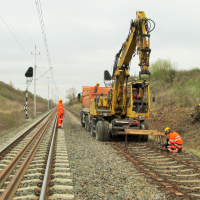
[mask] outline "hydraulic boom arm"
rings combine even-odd
[[[136,11],[136,20],[131,22],[129,34],[126,40],[122,45],[121,49],[116,55],[114,64],[113,69],[112,79],[114,80],[113,92],[111,106],[111,112],[114,116],[114,114],[125,115],[126,112],[125,107],[126,109],[127,87],[123,92],[124,82],[127,86],[127,81],[130,75],[128,71],[130,62],[132,58],[135,54],[139,54],[139,65],[141,70],[139,73],[139,75],[143,74],[150,75],[150,73],[148,69],[149,65],[150,51],[151,53],[150,44],[150,32],[155,28],[155,24],[152,20],[148,19],[143,11]],[[150,30],[149,24],[151,20],[154,24],[154,28]],[[123,97],[123,102],[122,100]]]

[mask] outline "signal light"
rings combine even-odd
[[[29,67],[25,74],[26,77],[33,77],[33,67]]]

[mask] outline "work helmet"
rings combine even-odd
[[[100,85],[99,81],[98,83],[97,81],[96,85]]]
[[[62,99],[59,99],[59,101],[62,101]]]
[[[170,129],[168,126],[166,129],[165,127],[165,134],[167,130],[171,130]]]
[[[133,91],[137,91],[137,88],[133,88]]]

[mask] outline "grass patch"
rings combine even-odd
[[[22,122],[18,119],[22,119],[23,113],[19,112],[14,112],[10,114],[4,113],[1,112],[0,115],[0,130],[4,130],[9,128],[11,127],[15,127],[20,125],[21,123]]]
[[[15,130],[17,128],[9,128],[11,129],[2,130],[0,133],[0,138],[4,136],[5,135],[6,135],[11,132]]]
[[[79,103],[78,101],[78,103],[71,105],[68,107],[78,112],[80,112],[80,111],[82,108],[82,103]]]
[[[8,132],[7,131],[7,130],[11,130],[14,126],[16,128],[24,124],[24,120],[23,122],[22,119],[25,119],[25,113],[23,109],[25,103],[26,95],[26,91],[20,91],[9,85],[0,81],[0,137]],[[47,100],[39,96],[37,96],[37,112],[43,112],[47,111]],[[33,117],[33,100],[34,96],[33,94],[29,92],[28,99],[28,117],[31,118]]]

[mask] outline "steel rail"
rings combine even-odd
[[[0,174],[0,187],[2,186],[8,177],[12,172],[13,170],[19,162],[30,146],[34,141],[34,140],[43,128],[44,128],[45,124],[30,138],[30,139],[19,152],[11,161],[4,169]],[[50,120],[50,117],[54,114],[52,113],[49,118]]]
[[[44,126],[43,125],[44,129],[43,128],[42,132],[32,148],[21,165],[12,179],[4,191],[0,198],[0,199],[4,200],[8,200],[12,199],[20,183],[23,178],[24,174],[26,173],[27,169],[31,162],[45,134],[47,129],[51,123],[52,117],[52,116],[54,113],[50,115],[50,116],[48,120]]]
[[[144,173],[148,175],[148,177],[151,177],[158,185],[162,184],[167,187],[164,188],[167,189],[171,192],[172,195],[181,196],[185,196],[177,190],[179,189],[174,187],[167,183],[161,178],[160,179],[160,174],[156,174],[155,172],[151,172],[151,170],[145,170],[147,169],[141,161],[141,160],[138,159],[134,157],[134,152],[125,152],[124,148],[121,147],[115,143],[110,143],[110,144],[114,149],[118,151],[129,160],[136,166]]]
[[[144,160],[145,156],[136,152],[132,151],[131,148],[126,153],[124,146],[120,146],[120,145],[114,142],[108,142],[112,147],[121,153],[129,160],[138,167],[139,171],[144,173],[156,183],[160,187],[168,190],[172,198],[188,199],[187,197],[194,199],[200,198],[200,194],[199,191],[200,187],[195,184],[199,184],[199,178],[191,180],[192,179],[187,180],[187,177],[191,177],[199,176],[200,168],[199,162],[197,163],[190,159],[189,155],[187,159],[185,156],[181,157],[177,156],[180,154],[166,153],[162,152],[162,148],[156,149],[154,143],[157,139],[155,138],[152,145],[146,144],[144,146],[151,149],[156,153],[158,153],[162,156],[157,156],[157,158],[163,156],[172,159],[172,162],[177,162],[182,168],[184,165],[184,169],[179,171],[178,165],[172,166],[171,169],[176,169],[176,171],[181,173],[174,176],[174,174],[171,175],[169,174],[174,172],[170,170],[170,167],[166,167],[165,171],[163,173],[164,167],[158,167],[158,170],[154,169],[156,167],[156,163],[152,160],[152,165],[149,164],[150,161],[146,162]],[[191,174],[181,174],[187,171],[195,171]],[[74,114],[71,110],[66,108],[70,113]],[[161,144],[160,138],[157,138],[159,144]],[[182,177],[181,179],[176,179],[173,177]],[[74,115],[79,118],[78,113]],[[183,185],[187,182],[187,186]],[[186,170],[185,167],[189,167]],[[186,177],[184,180],[183,177]],[[171,179],[167,177],[171,177]],[[192,186],[192,182],[194,185]]]
[[[29,133],[40,123],[52,112],[53,112],[54,109],[53,109],[45,115],[40,119],[35,122],[30,128],[28,128],[21,134],[15,139],[2,149],[1,148],[0,154],[0,158],[2,158],[5,154],[10,149],[14,146]]]
[[[53,133],[51,144],[48,157],[47,163],[46,167],[43,181],[42,186],[42,187],[39,200],[47,200],[48,198],[48,194],[50,179],[50,175],[49,171],[50,172],[52,167],[51,165],[53,158],[53,150],[55,147],[55,143],[57,135],[57,119],[58,121],[57,115],[56,117]]]

